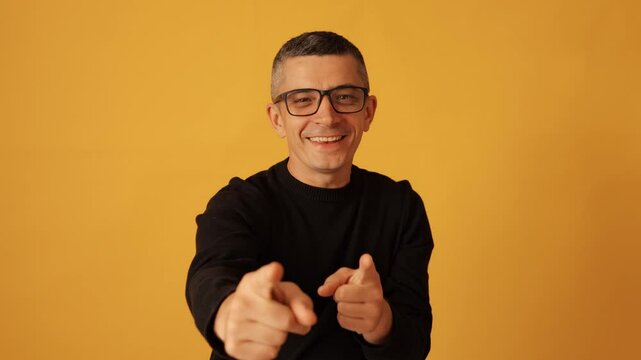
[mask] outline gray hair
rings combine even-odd
[[[273,60],[271,83],[271,95],[273,100],[278,95],[276,92],[279,85],[282,80],[282,64],[286,59],[299,56],[322,55],[351,55],[356,59],[359,65],[359,71],[369,89],[369,80],[363,56],[357,47],[344,37],[335,33],[326,31],[316,31],[314,32],[307,32],[293,38],[283,44]]]

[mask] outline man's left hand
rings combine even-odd
[[[362,334],[367,342],[377,345],[383,343],[391,332],[393,316],[389,303],[385,300],[380,279],[372,258],[369,254],[364,254],[360,257],[358,269],[343,267],[327,278],[322,286],[317,289],[319,295],[325,297],[333,296],[337,304],[338,313],[337,318],[341,327]]]

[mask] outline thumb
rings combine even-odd
[[[253,281],[256,289],[261,289],[260,295],[265,298],[270,299],[274,297],[274,293],[275,285],[279,283],[283,277],[284,271],[282,265],[277,262],[273,262],[263,266],[254,272]]]
[[[359,267],[354,274],[350,279],[350,283],[360,284],[372,282],[379,281],[378,273],[375,266],[373,259],[370,255],[366,253],[361,256],[359,260]]]

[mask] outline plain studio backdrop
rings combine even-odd
[[[286,145],[269,127],[264,108],[269,101],[270,62],[283,41],[305,31],[327,29],[347,36],[364,52],[371,78],[372,93],[379,97],[379,111],[357,154],[356,165],[400,179],[408,178],[425,201],[436,244],[430,270],[434,322],[431,360],[640,359],[641,307],[641,3],[633,0],[506,1],[235,1],[0,1],[0,277],[1,359],[208,359],[209,349],[193,324],[184,299],[185,274],[194,251],[195,218],[211,196],[233,176],[246,177],[286,157]]]

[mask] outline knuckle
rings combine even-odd
[[[227,338],[233,337],[236,333],[238,328],[238,322],[233,319],[229,319],[227,322],[226,326],[226,330]]]
[[[377,322],[372,319],[367,319],[364,325],[366,329],[364,332],[370,332],[375,330],[376,328]]]
[[[274,359],[277,358],[278,354],[279,354],[280,348],[279,346],[270,346],[267,351],[267,355],[270,359]]]
[[[227,353],[228,354],[232,356],[237,357],[238,356],[239,348],[238,343],[234,341],[228,341],[224,343],[224,348]]]
[[[244,311],[245,306],[245,302],[242,298],[235,298],[234,301],[229,304],[229,308],[230,316],[242,314]]]
[[[284,321],[285,321],[285,325],[287,328],[291,328],[295,326],[297,323],[297,322],[293,314],[292,313],[288,313]]]
[[[339,314],[337,316],[337,320],[341,327],[348,329],[350,328],[350,324],[349,320],[345,317]]]
[[[375,300],[382,299],[383,295],[382,291],[383,290],[378,287],[372,287],[368,290],[368,294],[369,298]]]
[[[249,272],[249,273],[244,274],[238,284],[238,289],[244,289],[250,285],[252,277],[253,272]]]
[[[285,342],[287,338],[287,332],[281,331],[279,331],[275,336],[275,343],[279,345],[279,346],[285,343]]]
[[[337,303],[337,311],[340,315],[341,314],[345,313],[345,304],[341,302]]]
[[[344,298],[344,294],[345,290],[344,287],[340,286],[342,287],[338,287],[334,293],[334,300],[338,302],[339,301]]]

